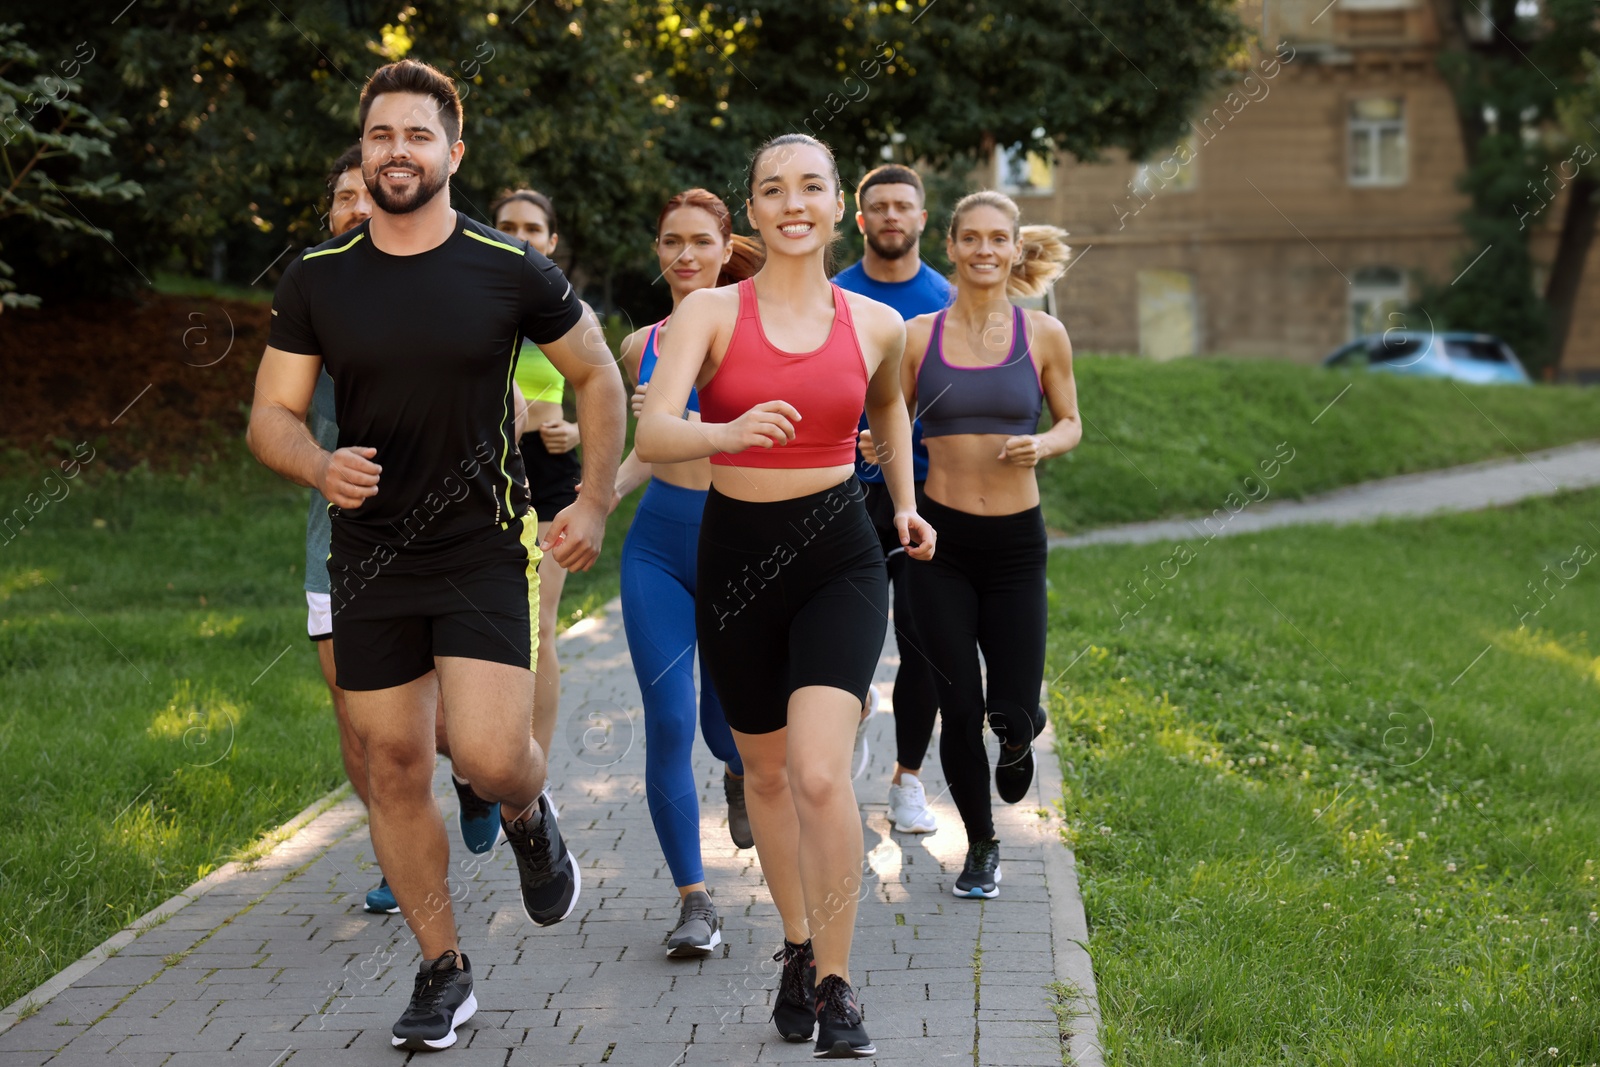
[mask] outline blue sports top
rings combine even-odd
[[[658,331],[662,323],[658,322],[650,327],[645,346],[640,359],[638,383],[643,384],[649,382],[658,359],[658,353],[656,340]],[[691,388],[685,411],[690,411],[698,413],[700,409],[697,391]]]
[[[1013,343],[1005,361],[995,365],[969,367],[952,365],[943,357],[942,336],[947,312],[940,312],[934,323],[930,341],[917,375],[917,399],[925,437],[974,434],[1026,435],[1036,433],[1042,410],[1043,387],[1027,341],[1022,308],[1013,308]]]
[[[835,275],[834,283],[844,289],[863,295],[892,307],[906,320],[925,314],[942,310],[950,304],[954,290],[948,281],[925,263],[921,264],[918,274],[912,279],[904,282],[880,282],[868,276],[859,262]],[[920,421],[914,420],[912,448],[914,467],[914,481],[919,482],[926,480],[928,463],[926,448],[922,445],[923,428]],[[881,468],[864,463],[858,449],[856,459],[857,477],[866,484],[882,484],[884,480]],[[867,420],[863,414],[858,428],[868,429]]]

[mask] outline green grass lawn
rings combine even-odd
[[[1575,386],[1482,387],[1380,374],[1335,372],[1321,368],[1270,361],[1184,360],[1160,365],[1137,359],[1081,356],[1073,361],[1086,433],[1076,451],[1040,466],[1046,520],[1054,529],[1073,530],[1172,515],[1208,513],[1284,441],[1299,453],[1271,484],[1273,498],[1294,498],[1365,480],[1505,456],[1600,436],[1600,390]]]
[[[1085,896],[1109,1062],[1143,1067],[1266,1064],[1589,1064],[1600,1060],[1600,654],[1593,633],[1600,559],[1580,552],[1600,553],[1600,492],[1587,492],[1474,515],[1338,530],[1311,528],[1190,545],[1195,557],[1179,567],[1167,546],[1096,548],[1054,555],[1050,565],[1052,706],[1067,783],[1064,802]],[[1124,583],[1145,577],[1144,569],[1174,577],[1140,610]],[[1543,608],[1527,588],[1558,572],[1572,581],[1551,580]]]
[[[5,858],[0,865],[0,929],[7,965],[0,979],[0,1003],[14,999],[156,904],[200,877],[342,780],[331,708],[305,634],[302,585],[305,492],[236,462],[191,479],[137,472],[119,477],[79,476],[69,496],[48,506],[19,537],[0,548],[0,662],[5,678],[4,710],[0,712],[0,765],[5,769],[0,821],[6,828]],[[3,482],[7,502],[33,490],[24,481]]]

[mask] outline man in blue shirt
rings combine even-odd
[[[889,305],[907,319],[945,309],[954,294],[949,282],[920,259],[920,239],[927,221],[923,183],[914,169],[890,163],[868,172],[858,185],[856,223],[866,242],[863,259],[835,276],[836,285]],[[932,832],[937,825],[918,775],[930,741],[938,707],[932,667],[922,652],[907,601],[904,569],[908,563],[893,522],[894,511],[878,466],[866,463],[857,450],[857,475],[866,487],[866,505],[884,549],[894,593],[894,618],[901,663],[892,692],[896,725],[897,762],[889,791],[889,817],[895,829],[910,833]],[[927,473],[928,462],[919,420],[913,434],[914,475],[919,491]],[[863,740],[859,756],[864,767],[866,752]],[[876,690],[869,694],[869,705],[876,704]]]

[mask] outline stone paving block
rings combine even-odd
[[[1008,1038],[991,1039],[980,1036],[984,1067],[990,1064],[1007,1067],[1058,1067],[1062,1063],[1060,1039],[1021,1040]]]
[[[119,1055],[115,1052],[90,1046],[79,1049],[77,1040],[69,1047],[48,1061],[51,1067],[160,1067],[171,1057],[168,1052],[131,1052]]]
[[[7,1058],[13,1054],[36,1051],[54,1051],[69,1043],[71,1039],[84,1031],[87,1027],[58,1026],[51,1022],[42,1022],[37,1015],[14,1026],[0,1035],[0,1058]]]
[[[611,1049],[610,1042],[587,1041],[555,1047],[522,1048],[509,1051],[505,1063],[506,1067],[584,1067],[591,1064],[597,1065],[609,1062],[603,1059]],[[669,1061],[660,1067],[668,1067]]]
[[[159,958],[144,956],[125,956],[119,955],[102,963],[74,984],[74,988],[89,988],[113,986],[131,988],[149,979],[161,971],[164,966]]]

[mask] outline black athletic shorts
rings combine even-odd
[[[888,584],[883,552],[864,507],[862,484],[853,476],[836,487],[806,497],[766,503],[741,502],[710,489],[702,518],[697,567],[696,621],[704,662],[731,728],[747,734],[769,733],[786,727],[790,694],[809,685],[839,688],[864,701],[882,650],[887,628]]]
[[[539,522],[551,522],[558,512],[577,500],[577,486],[581,479],[581,463],[575,450],[553,455],[547,450],[539,433],[530,431],[520,438],[519,445],[527,475],[531,501]]]
[[[342,689],[360,691],[384,689],[410,682],[432,670],[437,655],[476,659],[534,669],[538,643],[538,567],[537,526],[531,513],[503,530],[446,554],[424,557],[342,559],[337,543],[329,560],[336,680]]]

